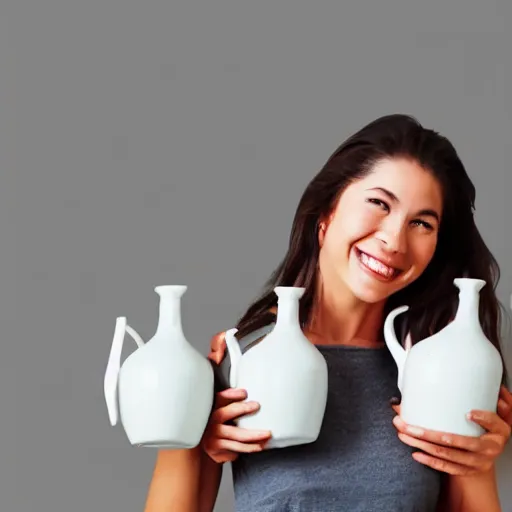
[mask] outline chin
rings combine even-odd
[[[375,304],[386,300],[391,296],[402,290],[412,283],[416,279],[399,279],[386,283],[376,281],[372,282],[366,279],[361,280],[356,278],[354,279],[349,279],[347,284],[353,295],[361,301],[370,304]]]
[[[351,291],[354,296],[355,297],[362,302],[369,304],[376,304],[384,301],[398,290],[394,289],[384,290],[381,289],[379,290],[367,285],[363,286],[350,286]]]

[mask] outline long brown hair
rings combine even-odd
[[[496,288],[500,275],[499,266],[480,234],[474,221],[475,189],[453,145],[447,138],[432,130],[424,128],[415,118],[407,115],[396,114],[382,117],[368,124],[343,142],[307,186],[299,202],[292,225],[287,253],[266,283],[261,294],[240,318],[237,325],[239,338],[275,320],[275,314],[269,311],[277,305],[277,297],[273,291],[275,286],[298,286],[306,288],[299,307],[300,322],[304,325],[308,323],[316,290],[317,263],[319,254],[318,224],[335,206],[341,194],[349,184],[369,174],[376,163],[383,158],[404,157],[414,160],[434,175],[441,185],[443,193],[443,211],[435,253],[430,263],[422,275],[407,287],[387,299],[385,313],[400,305],[409,305],[409,311],[396,319],[397,331],[403,342],[408,331],[413,344],[439,331],[454,317],[458,304],[458,290],[453,283],[454,278],[466,276],[485,280],[487,284],[480,292],[480,320],[485,334],[502,354],[500,336],[504,309],[497,299]],[[507,381],[505,369],[503,383]]]

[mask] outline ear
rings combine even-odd
[[[318,240],[320,249],[323,245],[324,240],[327,227],[327,224],[325,220],[321,220],[319,223],[318,228]]]
[[[323,245],[327,229],[331,221],[334,214],[333,210],[329,215],[324,216],[319,219],[318,228],[318,240],[320,249]]]

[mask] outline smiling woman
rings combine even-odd
[[[406,115],[390,115],[370,123],[342,144],[308,185],[296,210],[287,253],[258,299],[250,305],[236,326],[242,349],[249,347],[248,339],[268,333],[276,319],[276,286],[293,286],[306,288],[299,305],[299,319],[305,335],[324,354],[329,370],[329,390],[323,425],[316,443],[273,450],[263,449],[272,433],[247,431],[233,425],[234,418],[258,410],[259,404],[247,400],[246,390],[230,389],[219,371],[217,401],[195,460],[201,459],[198,511],[212,511],[218,489],[222,463],[232,462],[237,512],[335,511],[430,512],[435,510],[492,512],[500,510],[493,467],[510,436],[512,396],[503,386],[496,412],[476,412],[471,418],[486,428],[486,433],[478,439],[420,430],[399,420],[399,408],[390,406],[390,399],[398,394],[396,366],[383,341],[383,321],[389,311],[406,303],[410,309],[395,322],[402,343],[415,343],[444,328],[456,314],[459,296],[452,280],[463,275],[487,281],[480,295],[480,321],[487,337],[500,350],[500,309],[494,292],[500,269],[476,228],[473,216],[475,189],[450,141]],[[209,357],[218,369],[229,364],[223,333],[213,337]],[[268,380],[271,364],[262,369],[261,378]],[[166,473],[163,464],[157,470]]]
[[[334,279],[352,291],[344,297],[369,304],[381,301],[416,280],[430,263],[436,248],[443,202],[441,187],[436,178],[411,159],[399,158],[385,158],[376,163],[369,175],[349,185],[340,197],[336,207],[319,224],[321,250],[319,259],[323,280]]]

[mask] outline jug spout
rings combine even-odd
[[[466,291],[467,290],[471,293],[477,293],[486,285],[486,281],[481,279],[473,278],[462,277],[460,278],[455,278],[453,281],[454,285],[462,291]]]
[[[225,334],[225,339],[228,352],[230,359],[231,364],[229,378],[229,383],[231,388],[236,388],[237,386],[238,377],[237,373],[239,364],[242,357],[242,352],[238,341],[235,336],[238,329],[234,328],[229,330]]]
[[[395,331],[393,322],[398,315],[408,310],[409,306],[401,306],[390,312],[387,317],[384,324],[384,334],[385,342],[398,368],[398,380],[397,385],[401,393],[402,391],[402,377],[406,359],[407,357],[407,352],[398,340]]]

